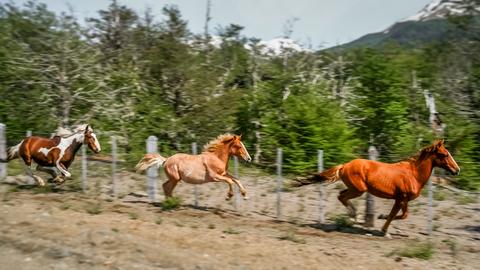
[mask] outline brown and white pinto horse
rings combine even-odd
[[[194,155],[179,153],[167,158],[162,157],[160,154],[146,154],[139,162],[136,166],[137,173],[143,171],[153,166],[163,166],[168,179],[163,185],[164,194],[167,198],[172,196],[172,192],[176,185],[182,180],[187,183],[194,184],[202,184],[210,182],[225,182],[229,185],[229,189],[226,199],[228,200],[234,195],[232,187],[234,183],[238,186],[243,197],[248,199],[246,190],[239,180],[235,178],[228,173],[228,163],[230,156],[234,155],[242,158],[247,161],[251,161],[251,157],[241,140],[241,136],[228,134],[224,134],[219,136],[204,146],[204,151],[198,155]]]
[[[45,181],[40,177],[34,174],[32,170],[32,162],[38,163],[36,170],[49,173],[53,177],[53,181],[58,184],[64,182],[66,177],[72,176],[67,170],[73,161],[76,153],[85,142],[90,149],[96,153],[100,152],[101,148],[98,140],[95,134],[89,125],[81,125],[75,129],[75,132],[67,135],[57,133],[52,139],[34,136],[28,137],[23,140],[17,145],[7,149],[7,161],[18,158],[22,158],[27,167],[27,174],[31,176],[41,186],[45,186]],[[58,170],[61,174],[61,176],[58,175]],[[63,133],[66,130],[62,129]]]
[[[298,183],[293,185],[298,186],[309,184],[316,182],[333,182],[341,180],[348,188],[340,192],[338,198],[349,211],[349,215],[354,218],[356,217],[356,210],[353,204],[348,200],[361,196],[364,192],[368,192],[378,197],[395,200],[394,206],[388,216],[382,216],[387,219],[382,229],[385,235],[389,236],[387,232],[389,225],[393,219],[405,219],[408,214],[408,202],[417,198],[430,177],[434,167],[440,167],[455,175],[459,174],[460,168],[447,149],[445,148],[443,140],[438,140],[430,146],[423,149],[417,154],[406,160],[391,164],[376,161],[361,159],[356,159],[344,164],[339,165],[305,179],[297,179]],[[402,208],[402,214],[398,216],[396,215]]]

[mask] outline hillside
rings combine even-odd
[[[435,42],[439,43],[451,40],[454,41],[461,41],[475,36],[480,28],[480,17],[478,17],[478,10],[480,7],[474,7],[466,4],[467,1],[447,0],[439,1],[435,0],[417,13],[411,16],[397,22],[383,31],[365,35],[351,42],[334,47],[329,49],[370,48],[380,47],[387,44],[392,43],[405,47],[416,47]]]

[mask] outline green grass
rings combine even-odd
[[[170,197],[166,199],[162,202],[162,209],[165,210],[170,210],[178,208],[181,204],[182,201],[181,200],[179,197]]]
[[[424,260],[428,260],[431,259],[434,253],[434,247],[432,243],[427,242],[425,243],[420,242],[416,244],[411,244],[401,249],[399,249],[395,250],[388,254],[386,255],[388,256],[399,255],[397,256],[412,258],[416,258]]]
[[[240,234],[241,232],[236,230],[232,228],[227,228],[227,229],[223,231],[223,233],[230,234]]]
[[[133,212],[129,212],[131,213],[128,213],[130,219],[134,220],[138,219],[138,214]]]
[[[441,241],[446,244],[449,248],[453,256],[456,256],[458,253],[458,244],[455,239],[446,239]]]
[[[88,213],[92,215],[97,215],[101,213],[102,213],[103,210],[100,204],[98,203],[89,203],[85,205],[84,208],[86,211]]]
[[[22,190],[18,187],[20,186],[12,186],[10,187],[9,187],[7,191],[8,193],[12,193],[21,191]]]
[[[434,192],[433,196],[434,200],[439,201],[445,201],[443,200],[447,199],[447,195],[445,191],[438,189]]]
[[[59,209],[63,210],[67,210],[71,208],[71,204],[70,204],[66,202],[64,203],[62,203],[59,207]]]
[[[461,195],[456,197],[457,204],[462,205],[471,204],[469,203],[474,203],[476,202],[476,198],[474,196],[468,195]]]
[[[163,219],[160,217],[158,217],[155,221],[156,224],[159,225],[163,223]]]
[[[297,237],[293,231],[288,231],[283,235],[278,237],[279,240],[291,241],[292,242],[301,244],[305,244],[307,243],[305,239]]]
[[[353,227],[354,223],[350,218],[350,217],[344,214],[340,214],[338,215],[333,216],[330,218],[338,227],[343,228],[349,228]]]
[[[37,186],[33,188],[32,189],[32,193],[37,194],[42,194],[51,193],[55,192],[55,191],[52,185],[46,184],[48,185],[42,186]]]

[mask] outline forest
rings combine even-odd
[[[452,25],[464,33],[464,39],[452,38],[417,46],[402,46],[392,43],[375,48],[321,49],[297,51],[285,48],[278,54],[265,52],[258,38],[244,36],[241,25],[235,24],[213,27],[206,16],[204,33],[193,34],[180,10],[174,5],[165,6],[161,15],[150,11],[140,14],[116,1],[90,18],[78,18],[71,12],[56,14],[41,2],[31,1],[24,5],[0,3],[0,123],[7,125],[7,145],[13,145],[22,140],[27,130],[32,130],[34,135],[49,136],[57,128],[89,123],[98,135],[104,150],[108,154],[110,136],[117,136],[119,151],[130,169],[145,151],[145,140],[150,134],[158,137],[159,151],[167,156],[177,152],[190,152],[192,141],[202,145],[218,135],[229,132],[241,135],[254,160],[252,165],[269,170],[275,165],[275,149],[282,146],[286,173],[299,174],[316,171],[317,149],[324,149],[325,166],[329,167],[358,157],[368,158],[367,150],[370,145],[378,147],[380,161],[393,162],[407,158],[440,136],[432,131],[425,99],[426,91],[434,96],[448,148],[462,169],[462,174],[451,179],[455,186],[470,190],[480,190],[480,31],[474,17],[451,18]],[[284,37],[289,38],[293,30],[286,28]],[[221,38],[218,46],[212,42],[213,38]]]

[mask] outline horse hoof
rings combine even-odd
[[[248,196],[244,196],[243,198],[244,200],[248,200],[250,198]]]
[[[385,219],[388,217],[386,215],[382,214],[381,213],[378,217],[378,219]]]
[[[392,237],[390,233],[386,233],[385,232],[384,237],[388,239],[392,239]]]
[[[228,196],[224,199],[227,201],[228,201],[232,198]]]

